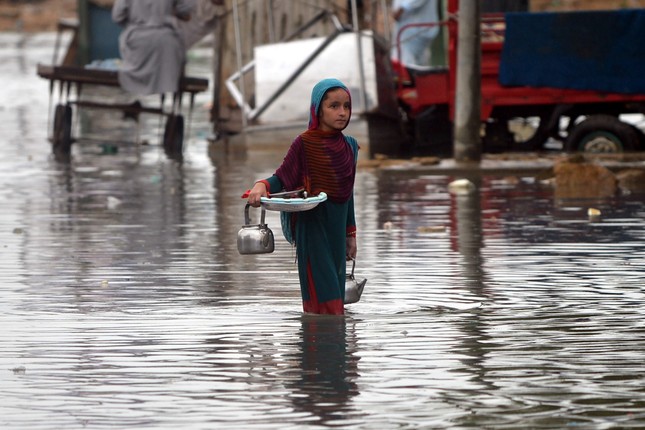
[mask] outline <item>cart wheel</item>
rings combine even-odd
[[[176,159],[181,159],[183,149],[184,127],[184,118],[180,115],[169,115],[166,122],[165,127],[163,141],[164,150],[169,158]]]
[[[565,141],[565,149],[570,152],[618,153],[626,151],[631,151],[638,148],[640,139],[637,131],[633,127],[614,116],[606,115],[594,115],[587,118],[575,126]]]
[[[69,155],[71,151],[72,138],[71,137],[72,115],[72,106],[60,104],[56,106],[54,117],[52,145],[53,144],[53,152],[62,155]]]

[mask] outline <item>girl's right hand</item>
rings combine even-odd
[[[266,197],[268,194],[267,189],[265,183],[260,181],[255,183],[249,194],[248,201],[249,204],[254,207],[259,207],[261,203],[261,197]]]

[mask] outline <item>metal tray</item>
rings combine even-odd
[[[268,197],[261,197],[261,204],[266,210],[286,212],[297,212],[311,210],[319,204],[327,200],[327,195],[323,191],[316,196],[306,197],[307,198],[299,197],[294,198]]]

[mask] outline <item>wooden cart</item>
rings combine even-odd
[[[110,9],[94,3],[90,0],[79,0],[79,21],[69,20],[61,21],[58,26],[58,35],[52,65],[39,64],[36,71],[39,76],[50,81],[50,105],[54,105],[52,126],[50,138],[55,155],[70,156],[72,143],[81,139],[73,135],[72,118],[75,110],[82,108],[117,110],[123,112],[125,118],[139,119],[141,113],[161,115],[166,118],[162,142],[167,157],[181,160],[183,149],[185,122],[182,113],[182,103],[185,94],[189,96],[188,122],[190,121],[195,95],[208,89],[208,79],[184,76],[180,80],[178,92],[172,95],[172,102],[166,108],[165,95],[160,95],[160,102],[158,106],[144,106],[139,101],[129,104],[110,103],[109,101],[85,101],[80,98],[85,88],[93,86],[120,87],[117,70],[105,70],[98,68],[89,68],[84,66],[96,60],[118,57],[118,36],[121,28],[111,21]],[[61,62],[58,61],[58,53],[62,32],[73,31],[73,38]]]

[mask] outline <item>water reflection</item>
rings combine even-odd
[[[643,381],[645,274],[645,199],[636,193],[600,199],[558,199],[550,185],[532,177],[474,176],[478,191],[467,195],[450,195],[447,185],[455,178],[401,169],[358,172],[356,183],[356,207],[359,229],[357,275],[370,279],[364,295],[342,318],[302,315],[294,251],[279,235],[272,255],[239,256],[235,239],[243,220],[242,192],[256,179],[270,175],[285,154],[275,151],[239,151],[219,141],[214,148],[202,139],[210,124],[198,116],[183,164],[171,163],[155,144],[104,155],[97,145],[76,146],[69,164],[53,161],[46,138],[47,86],[20,74],[15,44],[0,45],[0,70],[8,79],[16,78],[24,97],[14,97],[10,86],[0,89],[8,105],[0,109],[5,130],[0,180],[0,238],[4,247],[0,267],[0,368],[0,427],[9,429],[110,428],[330,428],[636,428],[645,427]],[[49,60],[51,49],[34,49],[23,55],[28,65]],[[278,233],[279,216],[271,212],[266,221]],[[597,208],[602,216],[590,221],[587,208]]]
[[[329,316],[304,315],[300,318],[301,327],[295,360],[299,365],[299,377],[287,386],[292,390],[289,396],[296,412],[305,412],[316,418],[315,420],[307,419],[308,422],[326,426],[338,426],[348,419],[353,410],[352,399],[358,395],[358,358],[355,354],[356,342],[352,321],[343,317]]]
[[[485,277],[483,265],[484,260],[481,251],[484,245],[484,233],[482,227],[482,210],[480,192],[482,182],[481,177],[475,176],[468,179],[475,187],[473,191],[453,194],[450,201],[456,207],[453,211],[455,215],[453,239],[453,248],[460,253],[462,257],[461,267],[463,276],[472,292],[477,295],[482,295],[485,284]]]
[[[453,244],[453,249],[461,255],[460,269],[465,288],[475,297],[481,297],[483,301],[482,307],[473,311],[470,317],[459,323],[461,330],[464,334],[461,340],[461,344],[458,348],[463,356],[461,360],[467,372],[472,374],[471,382],[475,383],[480,390],[495,391],[495,384],[489,380],[486,365],[486,358],[492,339],[488,333],[489,327],[485,319],[486,307],[493,298],[489,296],[487,289],[487,277],[483,253],[485,233],[483,229],[482,213],[484,209],[482,205],[481,190],[484,180],[480,175],[473,175],[466,178],[475,187],[471,190],[451,194],[452,212],[454,216],[454,232],[451,236]]]

